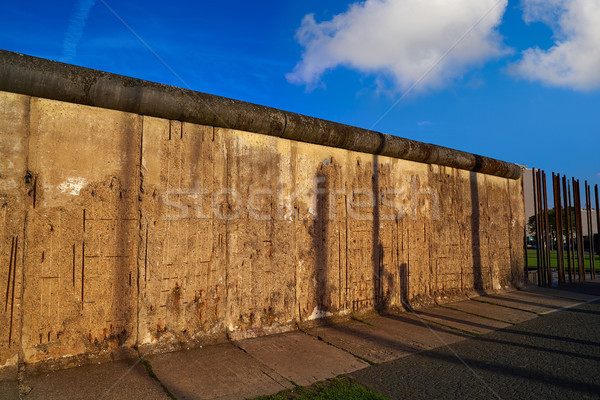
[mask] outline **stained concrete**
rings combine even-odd
[[[245,340],[235,343],[241,348],[258,361],[268,366],[287,379],[299,385],[308,385],[330,377],[355,371],[362,368],[368,367],[369,364],[355,357],[344,351],[331,346],[307,334],[300,332],[289,333]]]
[[[519,249],[524,221],[521,181],[459,169],[224,128],[4,92],[0,94],[0,150],[10,156],[0,166],[0,246],[2,250],[0,281],[9,283],[0,299],[0,354],[0,368],[15,367],[20,351],[25,365],[70,366],[82,360],[109,360],[139,348],[143,354],[182,348],[189,343],[211,343],[226,335],[233,340],[284,332],[325,317],[342,318],[378,308],[395,308],[404,301],[430,304],[434,298],[462,294],[475,288],[498,291],[522,280],[522,258]]]
[[[445,306],[459,310],[464,312],[486,317],[491,318],[513,324],[520,323],[531,319],[536,318],[536,314],[531,312],[523,311],[501,306],[472,300],[463,301],[446,304]]]
[[[239,399],[250,398],[265,394],[275,393],[284,389],[294,387],[291,383],[273,370],[234,345],[227,343],[207,347],[152,356],[148,358],[153,370],[160,380],[176,398],[181,400],[192,399]]]
[[[89,365],[36,376],[29,376],[24,379],[23,386],[27,394],[24,398],[28,400],[50,400],[107,399],[145,399],[168,400],[169,398],[158,382],[149,376],[144,366],[137,359],[128,361],[119,361],[97,365]]]

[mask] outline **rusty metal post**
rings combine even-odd
[[[567,182],[569,194],[570,224],[571,247],[571,251],[573,272],[573,281],[575,278],[575,270],[576,266],[575,261],[575,247],[576,239],[574,236],[574,231],[575,229],[574,224],[576,223],[575,219],[573,191],[574,189],[571,184],[571,180],[568,180]]]
[[[550,232],[548,209],[547,183],[546,179],[546,175],[544,171],[542,172],[544,207],[545,230],[546,248],[546,273],[547,275],[546,286],[551,286],[552,282],[551,261],[550,251],[551,247]]]
[[[563,228],[561,198],[560,177],[560,173],[555,176],[553,172],[554,203],[555,207],[556,238],[558,269],[558,281],[559,285],[565,285],[564,253]]]
[[[590,267],[590,278],[595,280],[595,262],[594,258],[595,256],[593,239],[594,231],[593,227],[592,206],[591,189],[586,180],[585,184],[586,188],[587,206],[588,210],[587,215],[588,213],[588,231],[589,245]]]
[[[585,280],[585,265],[583,243],[582,214],[582,211],[580,193],[580,189],[579,180],[575,180],[573,177],[573,191],[575,212],[576,222],[576,235],[578,266],[578,277],[579,281]]]
[[[598,236],[600,239],[600,209],[599,196],[598,185],[595,185],[595,195],[596,215],[596,219],[598,232]],[[594,276],[596,275],[596,271],[594,269]],[[598,252],[600,253],[600,248],[599,246]]]
[[[524,225],[523,240],[523,247],[525,259],[524,276],[527,282],[529,281],[528,270],[529,272],[528,259],[528,246],[527,248],[528,240],[528,235],[527,237],[528,229],[528,220],[526,220]],[[524,198],[525,196],[525,186],[524,181],[525,171],[523,171],[523,177],[521,181],[521,187],[523,194]]]
[[[534,193],[534,204],[535,226],[536,230],[535,237],[536,248],[537,266],[537,280],[538,286],[542,286],[541,267],[542,263],[541,258],[541,252],[540,231],[541,227],[540,220],[540,211],[538,195],[539,196],[537,173],[535,169],[532,169],[532,177]]]
[[[566,176],[562,176],[562,182],[564,198],[564,208],[566,212],[564,213],[566,217],[565,221],[566,235],[567,261],[568,273],[569,279],[569,283],[573,282],[572,281],[572,275],[571,252],[571,212],[569,207],[568,196],[570,195],[567,189],[567,183]]]
[[[545,263],[546,259],[545,254],[545,240],[543,239],[545,236],[544,232],[543,204],[543,200],[541,178],[541,171],[538,169],[536,172],[537,198],[539,223],[538,226],[539,227],[537,236],[539,252],[540,252],[540,258],[538,266],[538,272],[540,279],[540,286],[545,286],[546,279],[545,268]]]

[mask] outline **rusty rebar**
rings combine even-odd
[[[562,176],[562,182],[564,197],[564,207],[566,211],[565,216],[566,239],[567,257],[568,273],[569,279],[569,283],[573,282],[572,281],[572,275],[571,252],[571,211],[570,211],[568,198],[570,194],[567,188],[567,181],[566,176]]]

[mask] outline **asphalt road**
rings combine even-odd
[[[600,301],[557,312],[479,337],[375,366],[350,374],[352,378],[391,399],[538,399],[542,398],[583,399],[600,398]],[[590,294],[600,294],[600,283],[588,283],[572,287],[572,290]]]

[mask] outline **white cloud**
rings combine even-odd
[[[95,3],[96,0],[78,0],[75,10],[71,17],[63,42],[63,47],[60,61],[70,61],[74,59],[76,55],[76,47],[82,36],[91,9]]]
[[[538,81],[549,85],[569,88],[584,91],[600,89],[600,0],[523,0],[523,18],[527,23],[539,21],[545,23],[553,29],[555,40],[554,46],[547,50],[532,48],[523,51],[521,60],[511,66],[511,72],[532,81]]]
[[[325,72],[339,66],[343,66],[379,76],[385,75],[392,78],[397,89],[406,90],[417,82],[416,90],[439,88],[449,84],[473,67],[507,52],[497,31],[507,4],[507,0],[368,0],[352,4],[346,12],[335,16],[329,21],[317,22],[312,14],[306,15],[296,35],[297,40],[304,48],[302,59],[287,77],[290,82],[315,86]]]

